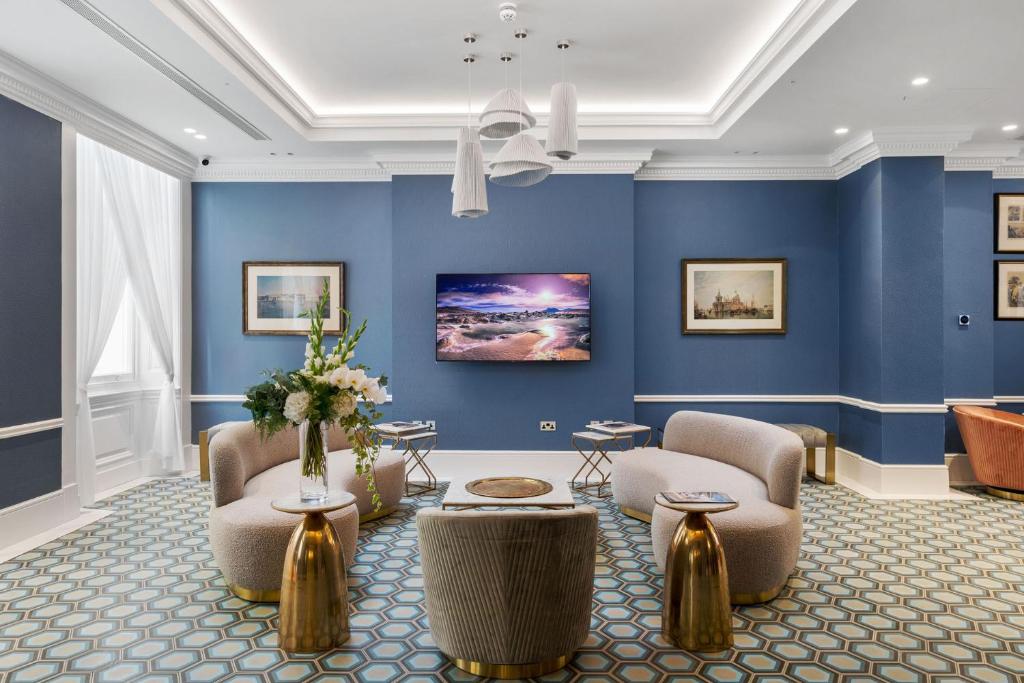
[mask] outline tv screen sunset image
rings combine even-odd
[[[436,354],[439,361],[590,361],[591,332],[590,317],[590,274],[562,274],[442,274],[437,276],[436,305]]]

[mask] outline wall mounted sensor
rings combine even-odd
[[[962,313],[958,315],[958,325],[961,327],[968,327],[970,323],[970,314]]]

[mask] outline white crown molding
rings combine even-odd
[[[636,179],[646,181],[669,180],[834,180],[834,173],[825,156],[783,157],[735,156],[729,157],[692,157],[678,160],[665,158],[649,162],[636,173]]]
[[[46,75],[0,50],[0,93],[72,127],[78,132],[170,175],[180,178],[191,178],[197,160],[186,151],[166,141],[124,117]]]
[[[241,159],[226,161],[215,160],[208,166],[201,166],[196,169],[193,180],[199,182],[378,182],[390,180],[390,174],[378,164],[373,162],[324,159],[292,160],[277,162],[268,162],[263,159]]]
[[[58,429],[63,426],[63,418],[55,418],[51,419],[15,425],[4,427],[0,427],[0,440],[17,437],[50,430]]]
[[[311,141],[416,141],[453,139],[457,128],[465,124],[462,113],[430,114],[390,114],[332,115],[316,111],[223,15],[207,0],[153,0],[155,5],[210,54],[244,82],[255,95],[297,131]],[[718,138],[833,24],[856,0],[800,0],[797,6],[707,112],[580,112],[580,139],[623,139],[634,140]],[[546,126],[547,114],[539,114],[538,125]]]
[[[1022,144],[1018,143],[1001,143],[995,144],[973,143],[966,143],[960,145],[945,155],[945,171],[995,171],[1020,156]]]
[[[695,395],[634,395],[634,403],[813,403],[824,404],[835,403],[883,413],[927,414],[932,413],[942,414],[947,412],[947,405],[941,404],[881,403],[858,398],[840,395],[798,395],[794,394],[772,395],[746,395],[734,394],[726,395],[699,394]]]
[[[993,174],[993,178],[998,179],[1020,179],[1024,178],[1024,160],[1020,159],[1016,159],[1005,165],[994,169]]]

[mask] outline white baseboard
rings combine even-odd
[[[977,480],[966,453],[946,453],[945,460],[949,473],[950,486],[979,486],[980,484]]]
[[[4,549],[27,540],[39,534],[47,533],[73,520],[81,514],[77,484],[69,484],[57,490],[0,510],[0,549]]]
[[[974,499],[972,495],[950,489],[950,472],[946,465],[884,465],[842,448],[836,448],[836,479],[838,483],[868,498],[877,499]]]

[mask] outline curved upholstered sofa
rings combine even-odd
[[[725,554],[732,602],[739,605],[768,601],[782,590],[798,559],[802,529],[799,493],[803,461],[803,444],[798,436],[777,426],[740,417],[688,411],[675,412],[666,424],[663,448],[647,448],[626,452],[614,460],[611,477],[614,498],[625,514],[651,522],[652,549],[659,569],[663,571],[672,536],[683,514],[654,504],[654,498],[661,491],[720,491],[728,494],[740,503],[736,509],[709,516],[720,537]]]
[[[232,591],[245,600],[274,602],[279,599],[284,558],[290,535],[300,520],[298,516],[274,510],[270,504],[271,499],[297,495],[299,480],[298,439],[297,430],[287,429],[263,440],[250,422],[236,422],[219,429],[210,443],[210,463],[213,504],[209,518],[210,541],[215,560]],[[377,486],[384,505],[382,511],[374,511],[364,478],[356,476],[353,456],[345,432],[332,427],[328,435],[328,480],[331,489],[348,491],[356,497],[356,504],[327,514],[339,536],[347,565],[353,561],[360,520],[391,513],[400,501],[404,487],[404,460],[400,454],[390,449],[382,449],[375,465]]]
[[[435,508],[421,509],[417,515],[426,608],[432,635],[439,649],[459,668],[479,676],[499,678],[532,678],[562,668],[585,642],[590,629],[596,555],[598,516],[594,507],[581,506],[567,510],[527,511],[454,511]]]
[[[986,486],[990,494],[1015,500],[1024,500],[1024,416],[980,406],[955,406],[953,410],[967,451],[969,461],[977,481]]]

